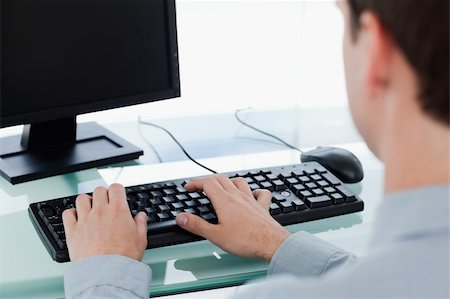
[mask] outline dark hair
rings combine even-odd
[[[385,29],[389,32],[397,45],[403,52],[409,62],[416,71],[420,85],[420,93],[418,97],[423,111],[435,119],[450,126],[449,87],[449,0],[348,0],[350,8],[353,29],[355,37],[360,26],[359,22],[361,14],[365,11],[370,11],[377,15]]]

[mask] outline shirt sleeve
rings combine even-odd
[[[64,278],[65,298],[70,299],[97,298],[126,298],[133,299],[149,298],[149,290],[151,278],[151,270],[149,266],[135,260],[122,256],[111,255],[109,256],[100,256],[92,257],[75,262],[69,267],[65,274]]]
[[[352,264],[357,260],[356,256],[318,238],[306,232],[302,231],[292,235],[283,242],[272,258],[268,271],[268,275],[283,274],[289,274],[301,277],[316,277],[324,275],[350,264]]]

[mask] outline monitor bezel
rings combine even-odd
[[[11,126],[44,122],[69,117],[73,117],[82,114],[95,112],[136,105],[179,97],[181,96],[180,88],[179,61],[177,35],[176,8],[175,0],[166,0],[167,22],[170,57],[169,62],[171,69],[170,75],[171,89],[162,90],[141,94],[98,100],[87,103],[73,105],[20,114],[6,116],[0,117],[0,128],[10,127]],[[1,51],[2,33],[0,28],[0,67],[3,59]],[[2,12],[2,1],[0,1],[0,15]],[[0,90],[1,88],[1,77],[2,75],[0,70]],[[2,100],[0,91],[0,101]]]

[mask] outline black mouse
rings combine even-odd
[[[361,181],[364,176],[362,164],[354,154],[347,150],[339,148],[325,147],[320,147],[301,154],[301,162],[308,162],[315,161],[319,163],[327,169],[343,182],[346,183],[357,183]]]

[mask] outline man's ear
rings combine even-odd
[[[364,44],[366,56],[366,71],[364,81],[370,94],[377,95],[389,85],[390,81],[393,47],[393,43],[390,35],[384,27],[378,17],[371,12],[364,12],[360,18],[361,29],[360,30],[359,37]]]

